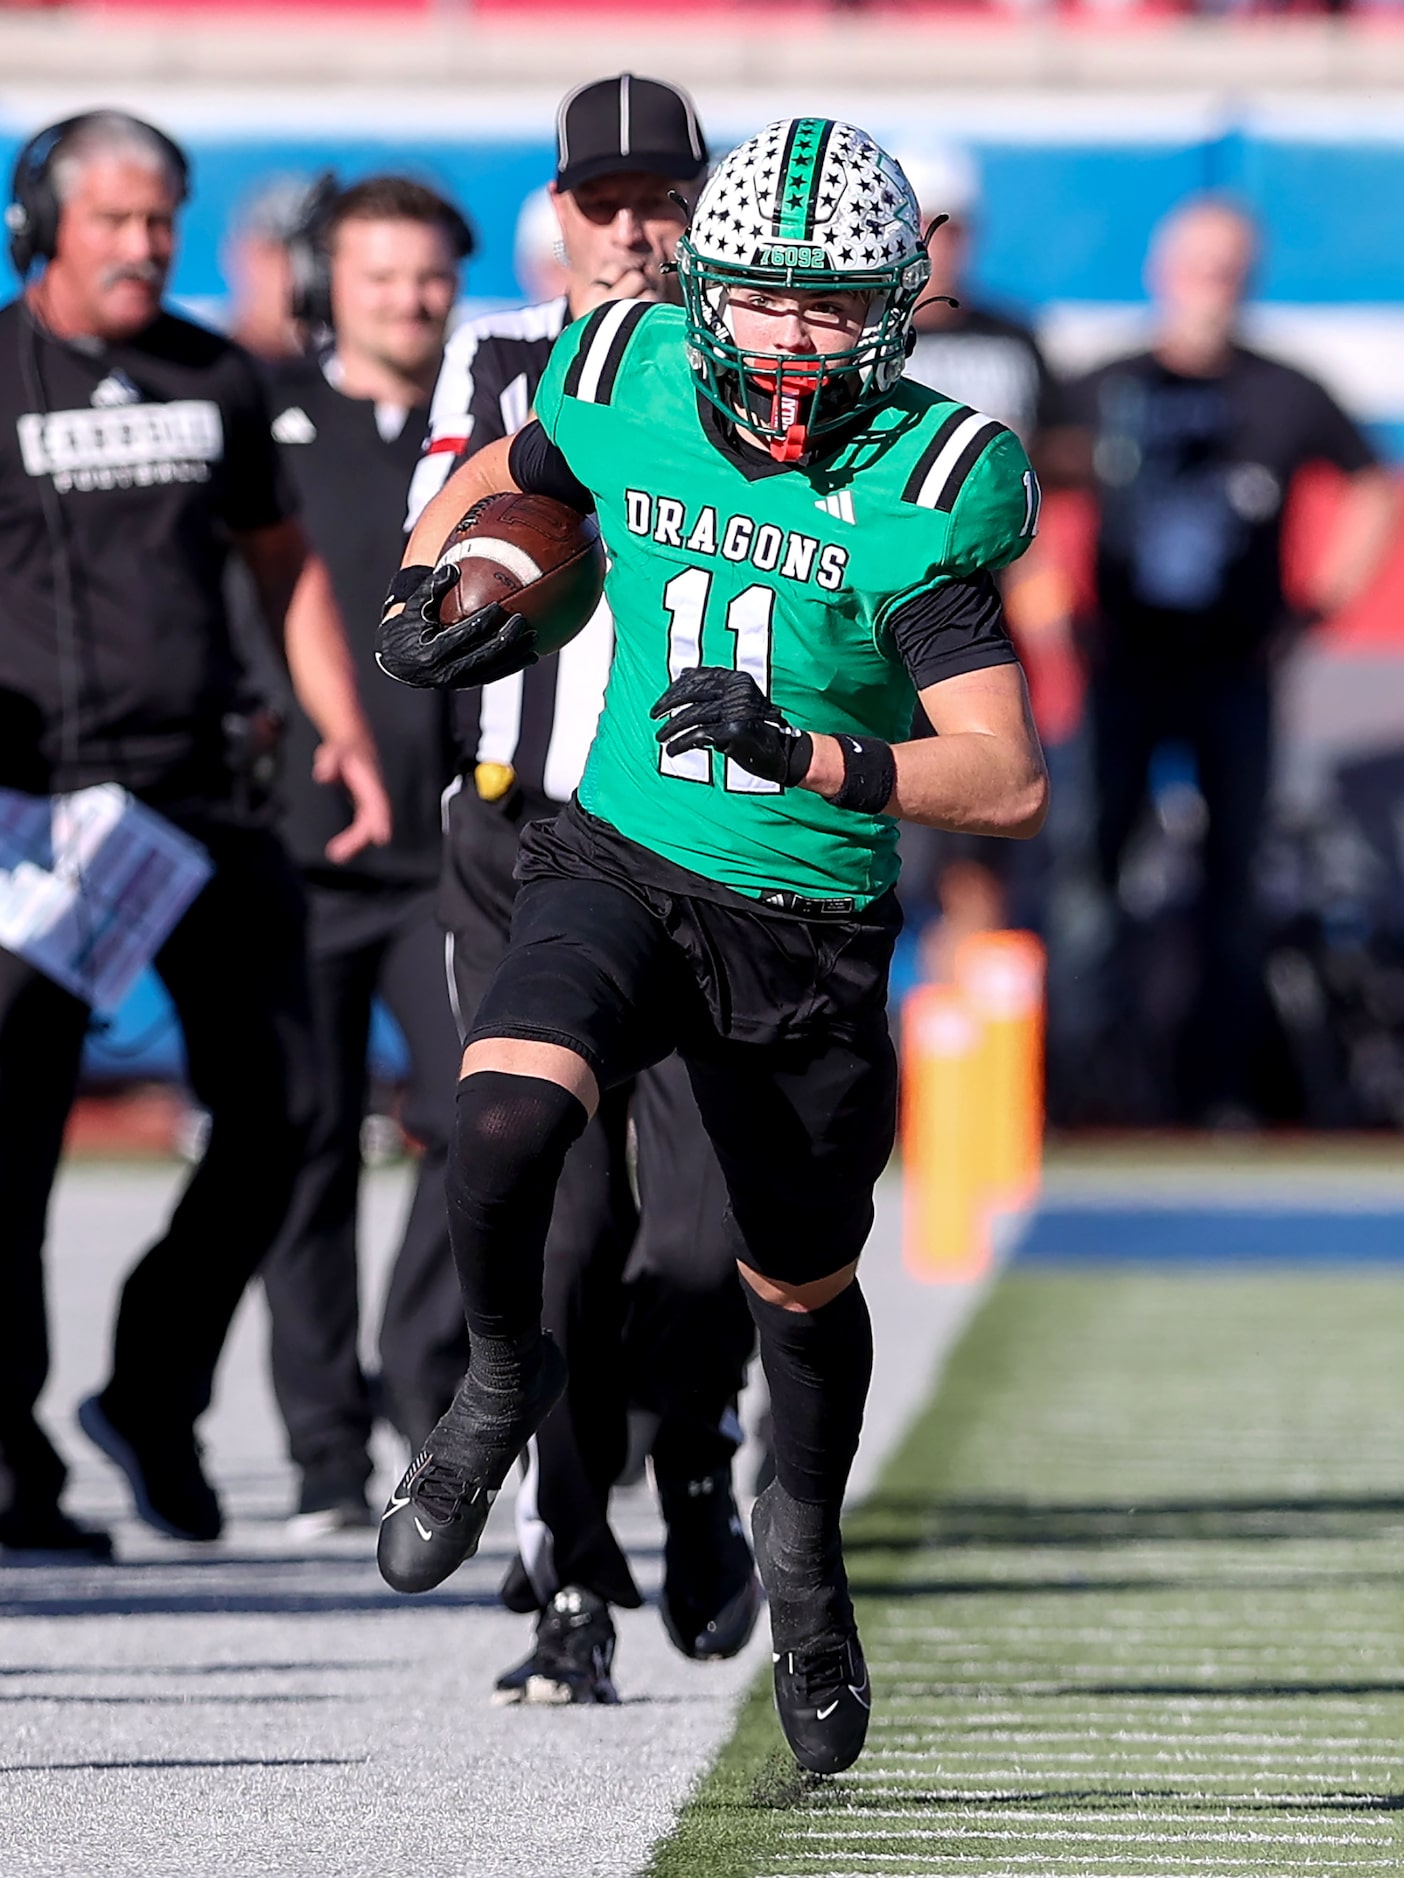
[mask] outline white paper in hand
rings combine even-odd
[[[104,1012],[116,1008],[210,876],[213,868],[202,845],[110,782],[62,796],[36,797],[0,788],[0,943],[87,1003]]]

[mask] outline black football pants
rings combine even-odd
[[[183,822],[207,846],[216,871],[167,939],[154,963],[181,1020],[192,1092],[212,1117],[208,1144],[161,1238],[132,1269],[119,1298],[109,1391],[127,1424],[191,1425],[209,1404],[216,1364],[240,1295],[281,1224],[303,1153],[314,1095],[300,884],[278,840],[265,829]],[[0,1263],[0,1451],[15,1503],[40,1508],[57,1502],[67,1470],[33,1413],[49,1369],[42,1259],[48,1204],[89,1020],[88,1008],[12,954],[0,951],[0,1215],[5,1231]]]
[[[608,1524],[608,1495],[627,1458],[627,1407],[637,1404],[660,1417],[652,1452],[656,1470],[670,1478],[697,1479],[729,1463],[735,1448],[734,1408],[753,1346],[753,1328],[735,1269],[735,1252],[724,1225],[726,1187],[681,1063],[674,1057],[604,1096],[598,1111],[565,1160],[546,1248],[543,1322],[562,1345],[571,1372],[566,1394],[533,1441],[529,1474],[518,1504],[518,1538],[531,1596],[507,1593],[516,1609],[545,1602],[559,1585],[579,1584],[614,1603],[631,1607],[640,1601],[629,1566]],[[506,950],[516,886],[513,876],[519,829],[531,814],[550,815],[557,805],[518,799],[505,807],[481,802],[469,786],[450,799],[440,915],[450,931],[452,975],[462,1027],[468,1029],[482,993]]]
[[[1089,699],[1096,797],[1096,844],[1100,874],[1107,892],[1114,897],[1124,856],[1146,805],[1151,762],[1157,748],[1169,739],[1183,740],[1194,754],[1198,785],[1209,816],[1202,849],[1202,885],[1197,918],[1200,976],[1190,1027],[1185,1099],[1188,1120],[1213,1103],[1247,1098],[1251,1049],[1266,1016],[1262,974],[1262,940],[1253,894],[1254,862],[1264,825],[1272,761],[1271,675],[1265,665],[1186,673],[1127,661],[1108,665],[1093,676]],[[1113,984],[1113,998],[1124,1008],[1126,987]],[[1120,957],[1112,968],[1124,978],[1127,963]]]
[[[361,1487],[370,1476],[371,1397],[358,1353],[360,1314],[356,1240],[368,1044],[374,998],[382,996],[404,1035],[410,1061],[402,1123],[422,1152],[409,1213],[390,1279],[378,1336],[384,1412],[417,1450],[450,1399],[467,1362],[467,1335],[447,1237],[444,1179],[460,1050],[444,976],[444,944],[431,889],[357,882],[349,876],[335,884],[308,883],[308,955],[319,1074],[319,1107],[286,1225],[261,1269],[271,1318],[271,1370],[293,1461],[310,1483],[336,1493]]]

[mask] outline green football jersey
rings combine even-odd
[[[955,577],[1008,565],[1026,548],[1037,524],[1038,487],[1018,439],[995,421],[905,380],[858,438],[818,467],[741,463],[707,435],[686,353],[681,310],[614,301],[574,324],[557,342],[536,395],[535,415],[594,499],[610,562],[606,588],[617,640],[604,706],[579,793],[582,805],[628,838],[683,867],[751,897],[775,890],[862,906],[891,886],[897,873],[895,821],[839,809],[814,792],[760,780],[714,751],[664,754],[648,712],[673,678],[697,664],[747,670],[796,728],[902,741],[910,736],[916,693],[887,625],[903,601]]]

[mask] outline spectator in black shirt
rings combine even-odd
[[[979,193],[979,177],[972,159],[962,149],[950,148],[901,155],[901,164],[917,196],[925,226],[945,217],[930,233],[926,246],[933,266],[930,281],[914,320],[915,342],[906,375],[1009,425],[1031,451],[1051,415],[1055,385],[1032,328],[970,291],[966,280]]]
[[[380,175],[333,195],[304,235],[303,269],[327,304],[306,309],[330,326],[335,342],[325,357],[282,367],[274,374],[273,432],[312,541],[327,562],[385,772],[395,817],[393,839],[337,868],[323,857],[327,836],[345,817],[341,790],[311,780],[314,729],[301,711],[288,724],[284,833],[306,880],[313,1007],[322,1077],[321,1109],[287,1224],[263,1271],[272,1324],[272,1375],[301,1486],[291,1529],[302,1538],[372,1522],[365,1499],[373,1407],[358,1357],[356,1222],[372,1000],[381,995],[400,1025],[410,1056],[403,1124],[423,1149],[415,1193],[387,1296],[379,1338],[384,1410],[416,1450],[448,1403],[467,1360],[466,1332],[449,1245],[443,1183],[459,1060],[458,1036],[443,969],[444,937],[433,910],[441,844],[440,798],[458,768],[447,695],[393,685],[375,665],[371,640],[386,580],[403,553],[403,507],[420,449],[469,231],[453,206],[411,179]]]
[[[221,1530],[220,1506],[201,1469],[194,1433],[234,1307],[285,1214],[311,1111],[311,1066],[299,888],[276,836],[245,814],[230,748],[237,679],[220,579],[231,549],[247,563],[270,620],[282,627],[293,682],[321,731],[318,771],[347,789],[352,820],[328,845],[341,861],[389,835],[389,810],[341,628],[269,439],[267,407],[252,363],[234,345],[161,309],[187,171],[181,153],[155,130],[119,114],[100,112],[41,133],[18,157],[11,249],[23,279],[33,258],[48,263],[0,317],[0,786],[39,796],[114,781],[203,842],[215,871],[154,959],[183,1024],[191,1085],[211,1116],[210,1142],[163,1237],[128,1277],[121,1296],[109,1384],[82,1407],[83,1427],[128,1474],[141,1516],[170,1535],[208,1541]],[[58,1510],[66,1469],[33,1415],[48,1365],[41,1268],[46,1211],[90,1014],[87,1006],[12,953],[0,953],[0,1212],[7,1238],[0,1270],[0,1453],[11,1485],[0,1544],[108,1550]]]
[[[1272,680],[1290,625],[1281,572],[1283,513],[1292,478],[1309,462],[1332,464],[1348,480],[1330,548],[1314,575],[1308,614],[1331,614],[1364,589],[1387,548],[1397,512],[1393,484],[1360,431],[1316,381],[1239,343],[1236,326],[1256,255],[1255,229],[1233,205],[1205,197],[1182,206],[1156,231],[1148,277],[1156,304],[1156,335],[1150,350],[1102,367],[1070,390],[1067,416],[1074,428],[1054,445],[1063,468],[1092,482],[1101,500],[1096,562],[1097,611],[1089,647],[1098,862],[1106,890],[1114,895],[1126,849],[1144,809],[1151,756],[1165,739],[1182,739],[1192,748],[1208,819],[1203,851],[1200,982],[1182,1101],[1187,1119],[1228,1119],[1251,1114],[1248,1066],[1262,991],[1250,877],[1272,770]]]

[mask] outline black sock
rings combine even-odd
[[[790,1498],[822,1508],[835,1527],[857,1445],[872,1368],[872,1330],[866,1302],[856,1280],[819,1310],[798,1313],[761,1299],[747,1283],[743,1287],[758,1332],[761,1357],[771,1396],[777,1477]]]
[[[589,1116],[578,1098],[548,1079],[482,1070],[464,1077],[458,1087],[454,1140],[446,1177],[449,1234],[472,1343],[471,1369],[490,1387],[490,1369],[511,1367],[525,1343],[534,1344],[540,1328],[545,1244],[565,1155],[584,1130]]]

